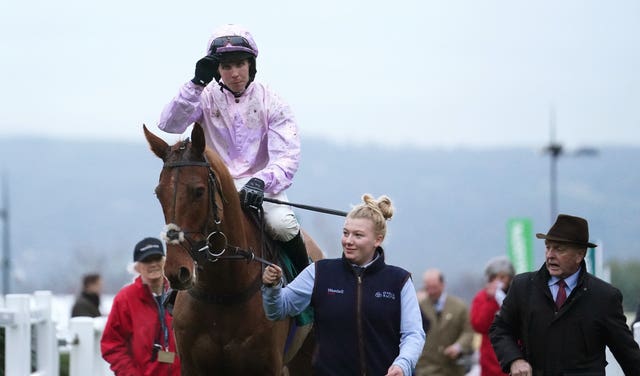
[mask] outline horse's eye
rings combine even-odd
[[[204,195],[205,191],[205,188],[203,187],[197,187],[194,192],[195,198],[200,198]]]

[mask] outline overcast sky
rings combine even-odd
[[[70,139],[105,139],[143,142],[142,123],[149,125],[155,132],[161,109],[193,75],[194,64],[204,53],[210,33],[222,23],[240,23],[251,30],[260,48],[257,79],[270,85],[294,108],[303,138],[323,138],[348,142],[443,147],[537,146],[549,142],[550,108],[555,107],[557,128],[556,138],[568,146],[640,145],[640,1],[579,0],[491,1],[471,0],[411,1],[334,0],[309,2],[296,0],[195,1],[127,0],[94,1],[8,0],[0,2],[0,136],[33,135]]]

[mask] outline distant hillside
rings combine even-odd
[[[473,150],[385,149],[374,146],[350,147],[312,140],[304,140],[302,165],[288,196],[292,202],[345,210],[358,203],[362,193],[389,194],[396,207],[385,245],[389,261],[411,270],[418,285],[424,268],[435,267],[443,269],[453,290],[467,297],[474,293],[459,286],[477,284],[487,258],[505,253],[506,221],[511,217],[529,217],[534,220],[534,232],[546,232],[550,224],[549,201],[549,157],[528,149]],[[131,277],[124,270],[131,257],[131,250],[136,241],[145,236],[157,236],[164,225],[159,204],[153,193],[161,166],[142,139],[139,144],[58,141],[39,139],[0,139],[0,169],[9,178],[10,196],[12,262],[14,266],[13,291],[24,291],[45,288],[61,293],[73,292],[78,288],[80,275],[86,271],[99,270],[107,277],[107,288],[114,291]],[[597,157],[561,157],[558,166],[559,211],[589,218],[592,239],[602,243],[606,260],[640,257],[640,202],[639,198],[640,169],[634,167],[640,159],[640,148],[604,148]],[[303,225],[330,256],[339,256],[342,217],[298,210]],[[536,264],[542,264],[543,250],[541,241],[536,241]]]

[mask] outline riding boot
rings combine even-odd
[[[305,268],[309,265],[309,256],[308,256],[301,232],[299,231],[295,237],[288,241],[281,244],[286,254],[289,258],[295,270],[293,271],[294,275],[293,277],[301,272]]]

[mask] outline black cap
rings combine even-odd
[[[133,256],[133,261],[136,262],[141,261],[150,256],[155,255],[160,255],[164,256],[164,250],[162,242],[158,238],[147,237],[142,240],[136,244],[134,249]]]

